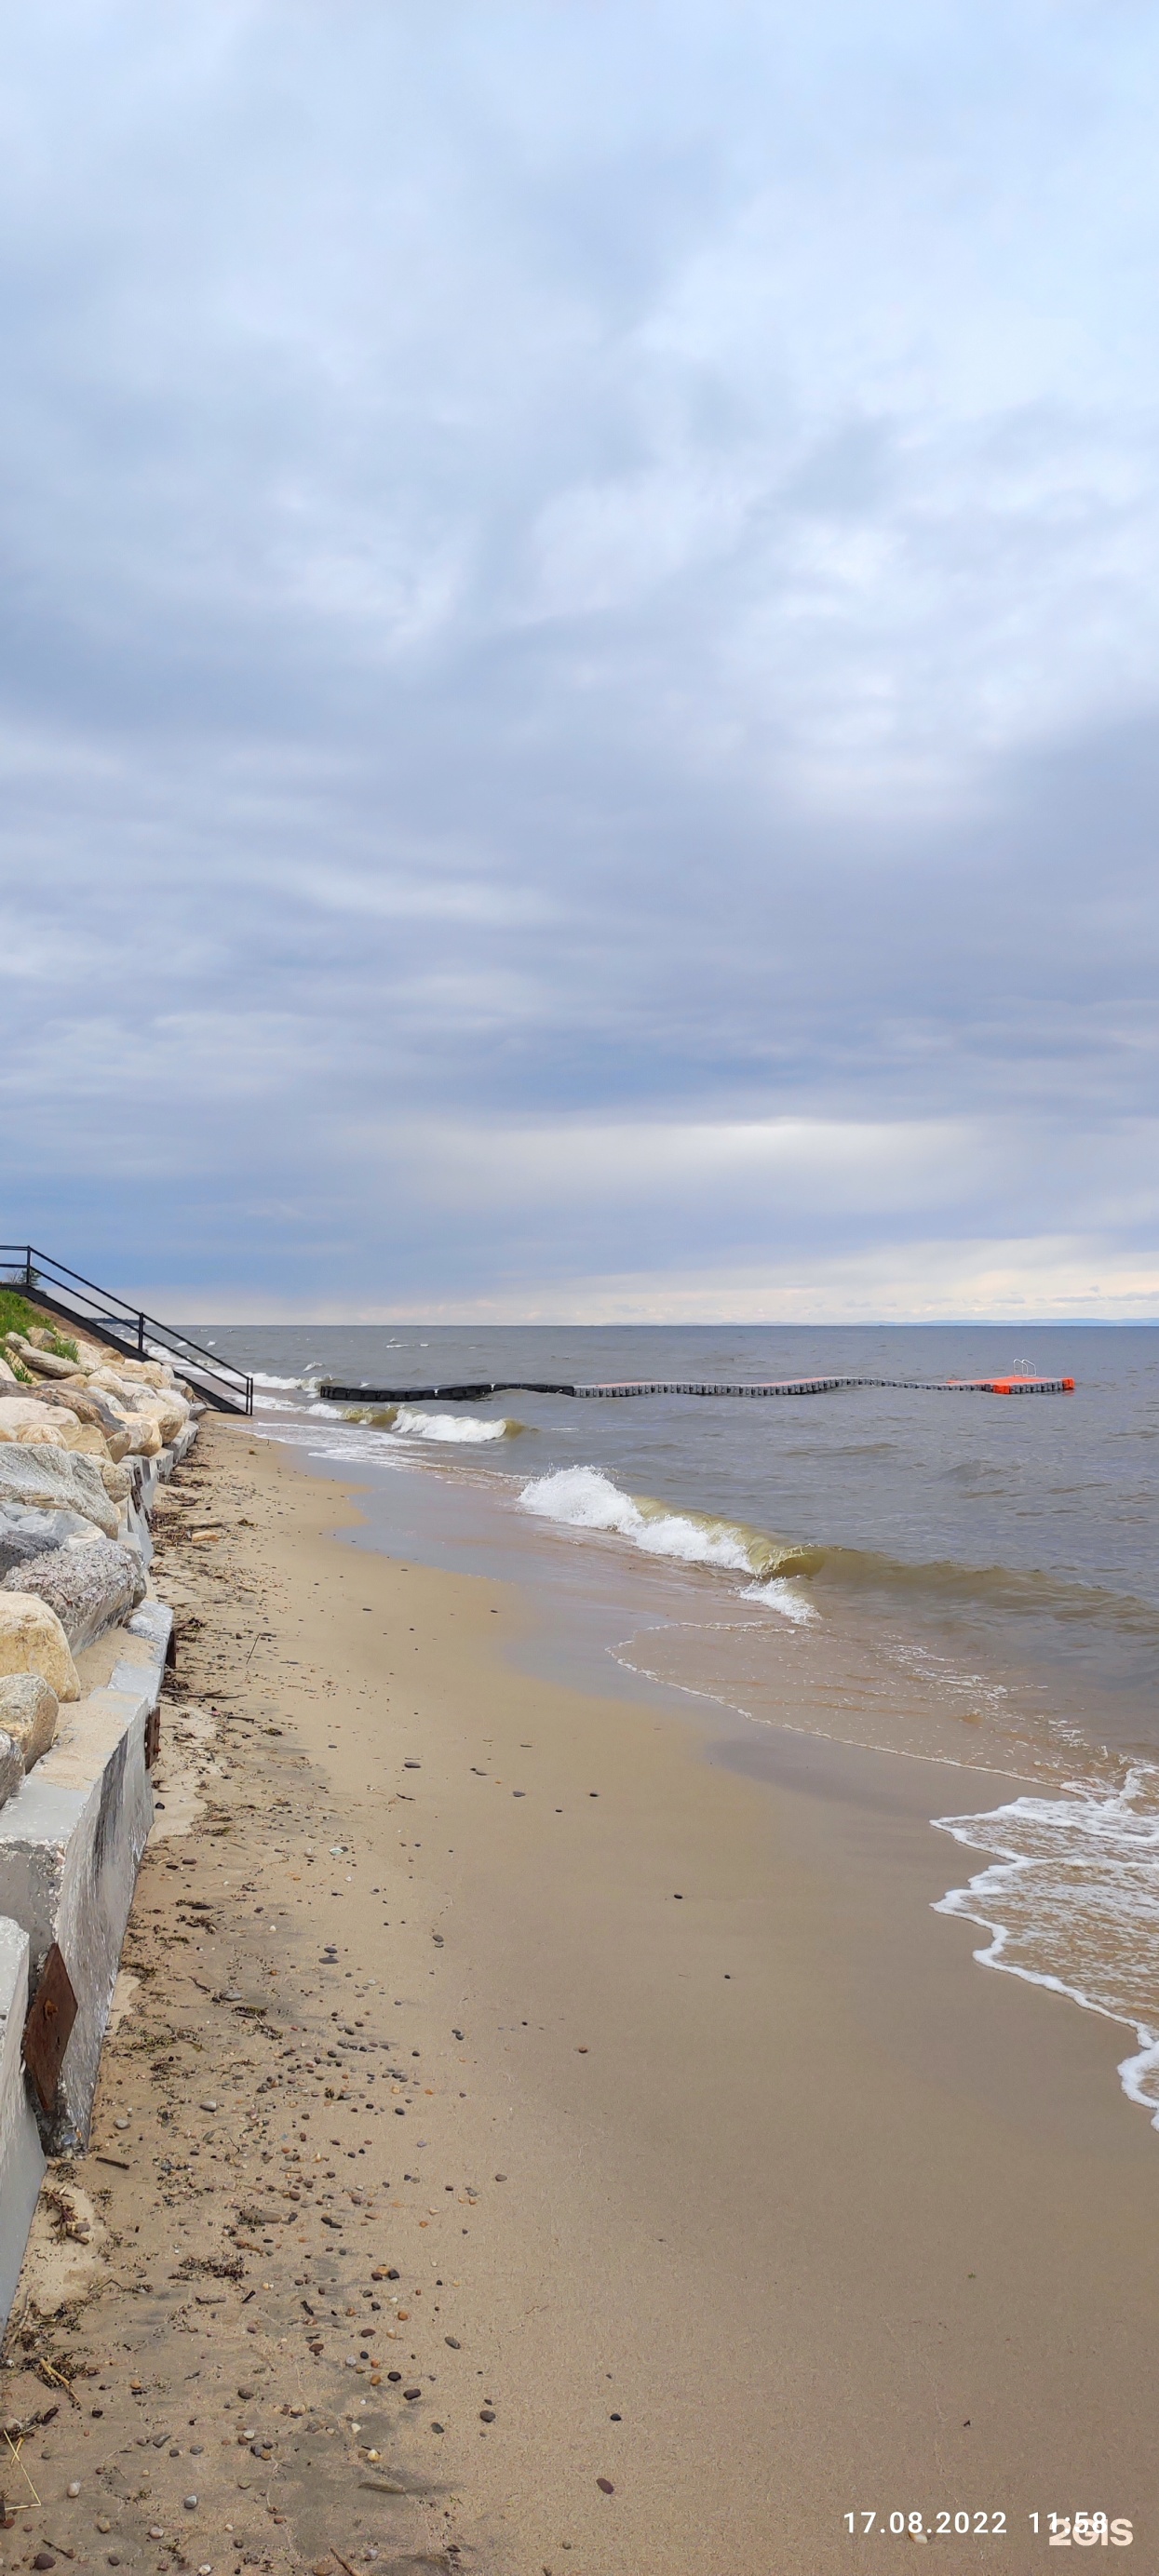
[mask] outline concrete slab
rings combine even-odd
[[[46,2164],[22,2063],[21,2044],[29,1997],[29,1935],[24,1928],[9,1918],[0,1918],[0,2317],[7,2318],[14,2297],[27,2238]]]
[[[66,1707],[53,1744],[0,1807],[0,2324],[10,2313],[46,2161],[86,2145],[100,2061],[140,1859],[153,1821],[152,1788],[146,1761],[147,1728],[160,1696],[174,1618],[167,1605],[149,1596],[116,1634],[109,1678]],[[46,1956],[55,1943],[59,1949],[78,2003],[51,2115],[44,2119],[25,2076],[22,2055],[25,2021]],[[87,1497],[86,1516],[112,1536],[118,1520],[138,1543],[146,1567],[153,1552],[148,1518],[157,1489],[197,1436],[193,1420],[167,1451],[139,1464],[128,1512],[119,1511],[102,1489]],[[74,1454],[21,1450],[14,1475],[35,1484],[42,1462]],[[31,1499],[59,1501],[46,1487]]]
[[[159,1697],[172,1615],[164,1604],[149,1600],[134,1613],[110,1684],[65,1707],[53,1746],[0,1812],[0,1910],[23,1928],[29,1938],[32,1987],[52,1943],[58,1944],[78,2000],[77,2018],[65,2053],[54,2111],[41,2125],[44,2146],[54,2156],[86,2143],[102,2044],[139,1862],[153,1819],[152,1791],[145,1759],[145,1725]]]

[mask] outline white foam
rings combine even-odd
[[[817,1620],[819,1613],[804,1596],[797,1584],[785,1578],[775,1577],[766,1583],[749,1587],[746,1597],[761,1601],[795,1623],[803,1624]]]
[[[598,1469],[578,1465],[533,1480],[521,1491],[520,1502],[528,1511],[567,1527],[620,1534],[643,1553],[686,1564],[766,1577],[753,1593],[793,1620],[817,1616],[786,1581],[767,1580],[767,1567],[776,1545],[759,1533],[711,1515],[682,1513],[623,1492]]]
[[[626,1535],[634,1535],[644,1526],[643,1517],[632,1497],[621,1492],[598,1470],[588,1467],[574,1467],[531,1480],[519,1497],[524,1508],[535,1515],[578,1528],[619,1531]]]
[[[519,1427],[505,1418],[490,1418],[429,1413],[401,1405],[390,1428],[392,1436],[458,1445],[474,1445],[505,1439]]]
[[[1021,1796],[989,1813],[932,1820],[961,1844],[995,1854],[986,1868],[941,1899],[934,1910],[976,1922],[991,1936],[975,1959],[1069,1998],[1081,2007],[1134,2028],[1139,2047],[1117,2068],[1125,2093],[1159,2122],[1159,1771],[1142,1764],[1113,1792],[1085,1786],[1057,1798]]]

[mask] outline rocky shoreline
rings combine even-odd
[[[153,1818],[151,1780],[162,1678],[172,1654],[172,1616],[151,1585],[151,1520],[158,1492],[193,1443],[203,1408],[165,1361],[130,1356],[61,1330],[56,1321],[8,1290],[0,1293],[0,2315],[7,2315],[48,2158],[82,2150],[88,2136],[100,2058],[140,1859]]]

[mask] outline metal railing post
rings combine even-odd
[[[145,1345],[145,1318],[143,1313],[139,1312],[137,1317],[138,1337],[138,1353],[143,1356]]]

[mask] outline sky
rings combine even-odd
[[[427,0],[0,1],[0,1228],[177,1317],[736,1321],[1159,1316],[1156,837],[1159,826],[1159,17],[1127,0]]]

